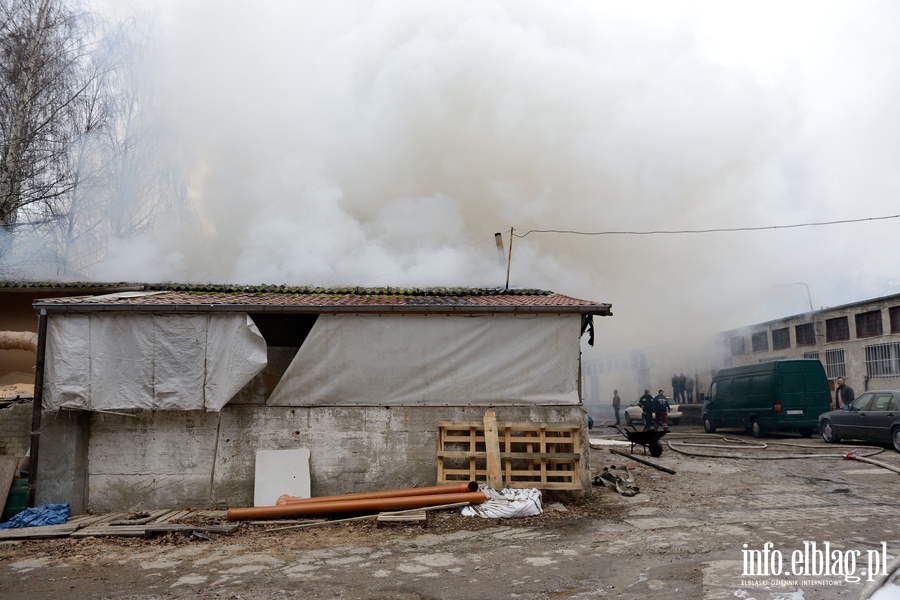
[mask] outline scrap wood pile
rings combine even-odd
[[[97,515],[83,514],[68,518],[65,523],[60,524],[7,529],[0,531],[0,540],[19,539],[39,539],[68,537],[73,538],[96,537],[141,537],[149,539],[159,535],[178,533],[204,538],[211,534],[231,534],[239,527],[234,524],[225,524],[215,523],[224,516],[223,511],[202,511],[162,509],[153,511],[121,512]]]

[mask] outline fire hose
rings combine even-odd
[[[870,459],[863,456],[858,456],[852,452],[848,452],[843,455],[845,459],[852,460],[856,460],[872,464],[895,472],[900,474],[900,468],[895,467],[886,463]]]

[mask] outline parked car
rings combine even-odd
[[[892,443],[894,449],[900,452],[900,391],[871,391],[860,395],[847,407],[822,414],[819,418],[819,431],[826,442],[835,443],[845,439],[857,439],[880,443]]]
[[[642,411],[642,407],[638,405],[639,400],[636,400],[625,409],[625,421],[627,425],[637,424],[642,426],[643,422]],[[679,405],[672,402],[671,398],[666,398],[669,402],[670,408],[668,414],[668,422],[673,425],[677,425],[681,422],[682,413]]]

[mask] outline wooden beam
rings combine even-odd
[[[503,488],[503,479],[501,470],[499,436],[495,411],[487,411],[484,416],[484,422],[485,444],[487,456],[487,484],[491,489],[500,490]]]

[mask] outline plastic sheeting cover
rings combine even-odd
[[[579,315],[350,315],[321,315],[267,402],[271,405],[294,406],[335,405],[549,405],[578,404],[577,382],[581,319]]]
[[[264,368],[267,362],[266,342],[251,319],[247,314],[151,314],[94,313],[90,314],[54,315],[49,319],[43,405],[46,409],[75,408],[90,410],[132,409],[159,410],[199,410],[218,411],[247,383]]]
[[[64,504],[49,504],[36,507],[27,508],[22,512],[15,515],[8,521],[0,525],[0,529],[21,528],[65,524],[70,514],[70,505],[66,503]]]
[[[482,484],[478,487],[489,499],[484,503],[462,507],[460,511],[464,516],[479,516],[485,518],[509,518],[533,516],[542,514],[542,494],[537,488],[523,489],[515,489],[505,488],[498,492]]]

